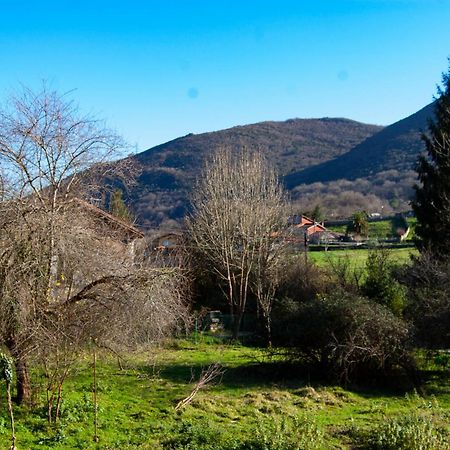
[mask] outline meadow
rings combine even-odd
[[[92,359],[87,353],[83,362],[74,367],[65,385],[60,423],[50,425],[46,422],[44,379],[35,388],[34,400],[39,407],[30,410],[25,407],[15,408],[17,449],[279,449],[409,448],[403,447],[376,446],[376,440],[394,430],[401,437],[401,430],[411,429],[411,433],[426,433],[429,441],[438,448],[447,448],[450,404],[450,375],[422,354],[421,359],[423,383],[420,393],[400,377],[383,387],[368,384],[343,388],[311,375],[300,366],[285,363],[280,354],[261,349],[232,344],[217,338],[199,335],[187,339],[177,339],[151,352],[126,356],[120,363],[109,354],[100,355],[97,371],[98,411],[98,442],[94,442],[94,419]],[[220,363],[224,373],[214,383],[199,391],[190,404],[176,412],[176,403],[189,395],[203,370],[213,363]],[[0,448],[9,448],[9,425],[2,393],[0,423]]]
[[[349,249],[347,250],[313,251],[308,252],[308,258],[321,267],[325,267],[341,261],[348,260],[353,267],[360,268],[364,268],[370,250],[366,249]],[[418,254],[417,249],[410,247],[412,248],[394,248],[388,250],[391,260],[398,265],[403,265],[409,263],[412,257]]]
[[[396,235],[396,230],[399,224],[399,218],[394,218],[390,219],[373,221],[368,221],[368,237],[371,239],[387,239],[392,237]],[[414,232],[417,221],[417,218],[408,218],[407,222],[410,228],[410,231],[407,237],[406,241],[411,241],[414,236]],[[347,225],[345,224],[343,225],[329,226],[328,229],[332,231],[344,234],[346,233]]]
[[[118,449],[228,450],[372,449],[387,450],[450,449],[450,356],[445,353],[439,354],[416,350],[422,384],[416,386],[401,372],[385,381],[366,378],[363,384],[337,385],[301,361],[289,362],[283,348],[271,349],[246,346],[231,341],[226,337],[198,333],[170,340],[155,348],[137,353],[117,355],[97,348],[96,382],[93,373],[93,354],[86,352],[74,364],[64,385],[60,419],[55,423],[47,422],[46,391],[47,380],[37,364],[33,372],[33,406],[15,406],[17,449]],[[369,250],[365,249],[309,251],[306,257],[321,267],[335,267],[341,262],[364,273]],[[0,448],[10,448],[10,431],[4,384],[0,384]],[[414,248],[394,248],[389,251],[391,260],[398,265],[406,265],[417,252]],[[220,375],[196,393],[195,387],[207,369],[215,364],[220,368]],[[192,398],[179,408],[180,402],[194,392]],[[92,395],[96,385],[97,405]],[[306,254],[302,253],[296,256],[303,259]]]

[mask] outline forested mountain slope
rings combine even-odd
[[[221,146],[236,149],[244,147],[261,150],[277,168],[279,173],[283,176],[337,157],[347,152],[356,145],[383,128],[378,126],[365,124],[345,119],[294,119],[283,122],[264,122],[251,125],[239,126],[224,130],[196,135],[191,134],[160,145],[132,157],[137,165],[140,173],[137,183],[125,193],[136,215],[138,223],[146,227],[151,227],[165,223],[172,226],[168,221],[181,219],[186,212],[189,202],[189,195],[196,178],[201,172],[205,158]]]
[[[132,157],[139,173],[137,182],[126,191],[125,195],[137,218],[138,224],[146,228],[150,228],[162,225],[172,227],[184,217],[189,207],[189,196],[196,179],[200,175],[205,159],[218,148],[224,147],[236,150],[243,147],[261,150],[276,167],[282,179],[290,191],[296,208],[304,211],[317,204],[321,205],[328,216],[347,216],[359,209],[387,213],[409,209],[409,201],[416,178],[414,169],[419,153],[425,149],[420,134],[427,129],[427,121],[433,114],[433,103],[416,113],[387,127],[365,124],[343,118],[295,119],[279,122],[264,122],[196,135],[190,134],[152,148]]]
[[[299,210],[307,209],[316,204],[320,205],[328,217],[336,216],[347,217],[357,210],[387,214],[411,209],[409,202],[414,194],[413,187],[417,182],[417,175],[415,171],[418,155],[425,150],[421,137],[422,132],[426,132],[429,119],[433,117],[434,104],[432,103],[414,114],[383,129],[357,145],[348,152],[328,161],[289,174],[284,178],[286,186],[290,189],[292,198]]]
[[[365,177],[372,176],[377,173],[389,170],[396,170],[400,172],[414,169],[418,154],[424,150],[424,145],[420,138],[422,132],[426,131],[428,119],[433,116],[433,102],[414,114],[387,127],[357,145],[350,151],[334,159],[300,170],[285,177],[286,185],[291,188],[303,183],[326,182],[341,179],[353,180]]]

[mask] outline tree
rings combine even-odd
[[[307,215],[316,222],[323,222],[324,218],[324,214],[320,205],[321,204],[316,204],[313,210],[309,213]]]
[[[358,235],[366,235],[367,237],[368,231],[368,222],[367,213],[364,211],[358,211],[353,214],[351,223],[350,224],[347,228],[347,233],[349,232],[353,232]]]
[[[206,164],[205,169],[195,188],[192,199],[192,215],[188,223],[192,239],[197,249],[210,263],[212,268],[226,284],[226,296],[234,319],[233,328],[233,337],[237,339],[249,292],[253,288],[263,315],[270,327],[270,312],[273,294],[270,278],[279,248],[277,241],[281,242],[278,234],[283,225],[284,195],[274,172],[259,153],[244,149],[234,156],[229,150],[219,150]]]
[[[173,318],[185,308],[178,293],[165,288],[177,286],[175,278],[181,276],[175,268],[160,270],[148,264],[144,258],[132,251],[128,234],[132,229],[106,222],[100,211],[85,201],[98,191],[98,181],[113,169],[108,162],[122,145],[122,140],[98,121],[81,115],[73,103],[45,87],[38,93],[25,89],[21,96],[13,98],[8,106],[0,112],[0,173],[4,182],[0,207],[0,344],[5,346],[14,359],[17,377],[17,402],[27,401],[30,396],[29,362],[34,358],[48,361],[56,354],[73,353],[93,337],[102,342],[120,339],[142,339],[149,331],[148,326],[155,317],[161,319],[160,330],[169,323],[173,325]],[[133,326],[124,326],[137,317]]]
[[[18,386],[18,401],[26,400],[30,396],[28,369],[25,356],[29,352],[26,335],[22,336],[24,321],[24,313],[32,304],[36,307],[40,303],[43,310],[49,302],[56,279],[55,269],[58,256],[57,241],[58,224],[66,212],[67,201],[72,194],[81,195],[80,189],[86,186],[87,177],[92,177],[96,172],[86,170],[104,161],[122,145],[120,138],[89,117],[80,117],[76,106],[45,86],[37,94],[25,88],[21,95],[11,98],[9,102],[0,112],[0,164],[3,181],[3,194],[1,230],[2,313],[10,319],[10,326],[5,329],[2,337],[15,360]]]
[[[420,185],[415,187],[415,197],[412,206],[418,221],[415,232],[417,238],[416,243],[421,252],[429,251],[437,258],[448,258],[450,247],[450,71],[442,76],[443,87],[438,89],[438,95],[435,102],[435,118],[429,121],[428,134],[423,134],[422,138],[426,147],[427,155],[421,155],[418,162],[417,171]]]
[[[406,304],[406,289],[394,278],[393,273],[395,267],[391,260],[391,255],[387,249],[370,249],[366,263],[366,276],[361,288],[363,294],[373,300],[389,308],[396,316],[401,316]]]
[[[132,215],[125,203],[123,199],[123,195],[122,190],[116,188],[111,196],[110,205],[110,210],[111,214],[127,222],[132,222],[133,220]]]

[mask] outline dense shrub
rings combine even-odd
[[[408,305],[404,314],[413,322],[416,332],[417,344],[431,348],[450,348],[450,261],[439,261],[424,252],[405,273],[405,282],[408,287]]]
[[[442,450],[449,449],[449,443],[450,435],[441,427],[437,426],[431,414],[412,413],[404,416],[394,417],[384,420],[380,426],[371,431],[366,448],[376,450]]]
[[[327,287],[327,281],[321,268],[309,261],[305,261],[304,253],[286,257],[280,268],[280,282],[277,291],[277,298],[290,298],[299,301],[305,301],[314,299],[319,293],[323,293]]]
[[[279,304],[274,317],[274,343],[292,349],[290,356],[305,358],[319,365],[327,374],[336,376],[340,381],[348,381],[359,376],[387,373],[397,365],[409,370],[415,368],[407,349],[409,334],[408,326],[387,308],[364,298],[343,292],[339,292],[309,302],[299,303],[288,300]]]
[[[406,305],[406,289],[394,278],[393,273],[395,267],[391,260],[389,250],[383,249],[370,250],[366,264],[366,277],[362,287],[362,293],[366,296],[387,307],[397,315],[401,315]]]

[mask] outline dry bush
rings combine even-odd
[[[291,349],[288,353],[291,358],[305,358],[320,368],[321,374],[331,376],[342,382],[352,381],[356,379],[368,380],[380,374],[388,375],[393,368],[401,367],[411,376],[415,377],[414,364],[408,351],[410,336],[407,324],[395,316],[385,307],[363,298],[343,293],[337,293],[305,303],[286,301],[278,306],[274,320],[274,330],[278,330],[273,340],[279,345]]]
[[[122,144],[122,140],[98,121],[82,115],[71,101],[44,86],[41,92],[35,93],[27,89],[0,112],[0,343],[6,347],[14,358],[16,366],[18,402],[30,399],[30,383],[28,365],[32,360],[43,359],[47,365],[63,373],[80,349],[91,339],[129,345],[158,340],[176,328],[178,321],[187,319],[187,311],[183,295],[186,278],[182,269],[155,266],[135,251],[133,241],[141,235],[138,231],[81,200],[97,192],[106,177],[122,175],[128,168],[127,162],[118,165],[108,162]]]
[[[280,279],[276,295],[278,299],[288,298],[300,302],[314,299],[320,293],[324,293],[327,289],[328,281],[325,272],[315,264],[306,260],[303,254],[299,255],[286,255],[282,263],[279,267]]]

